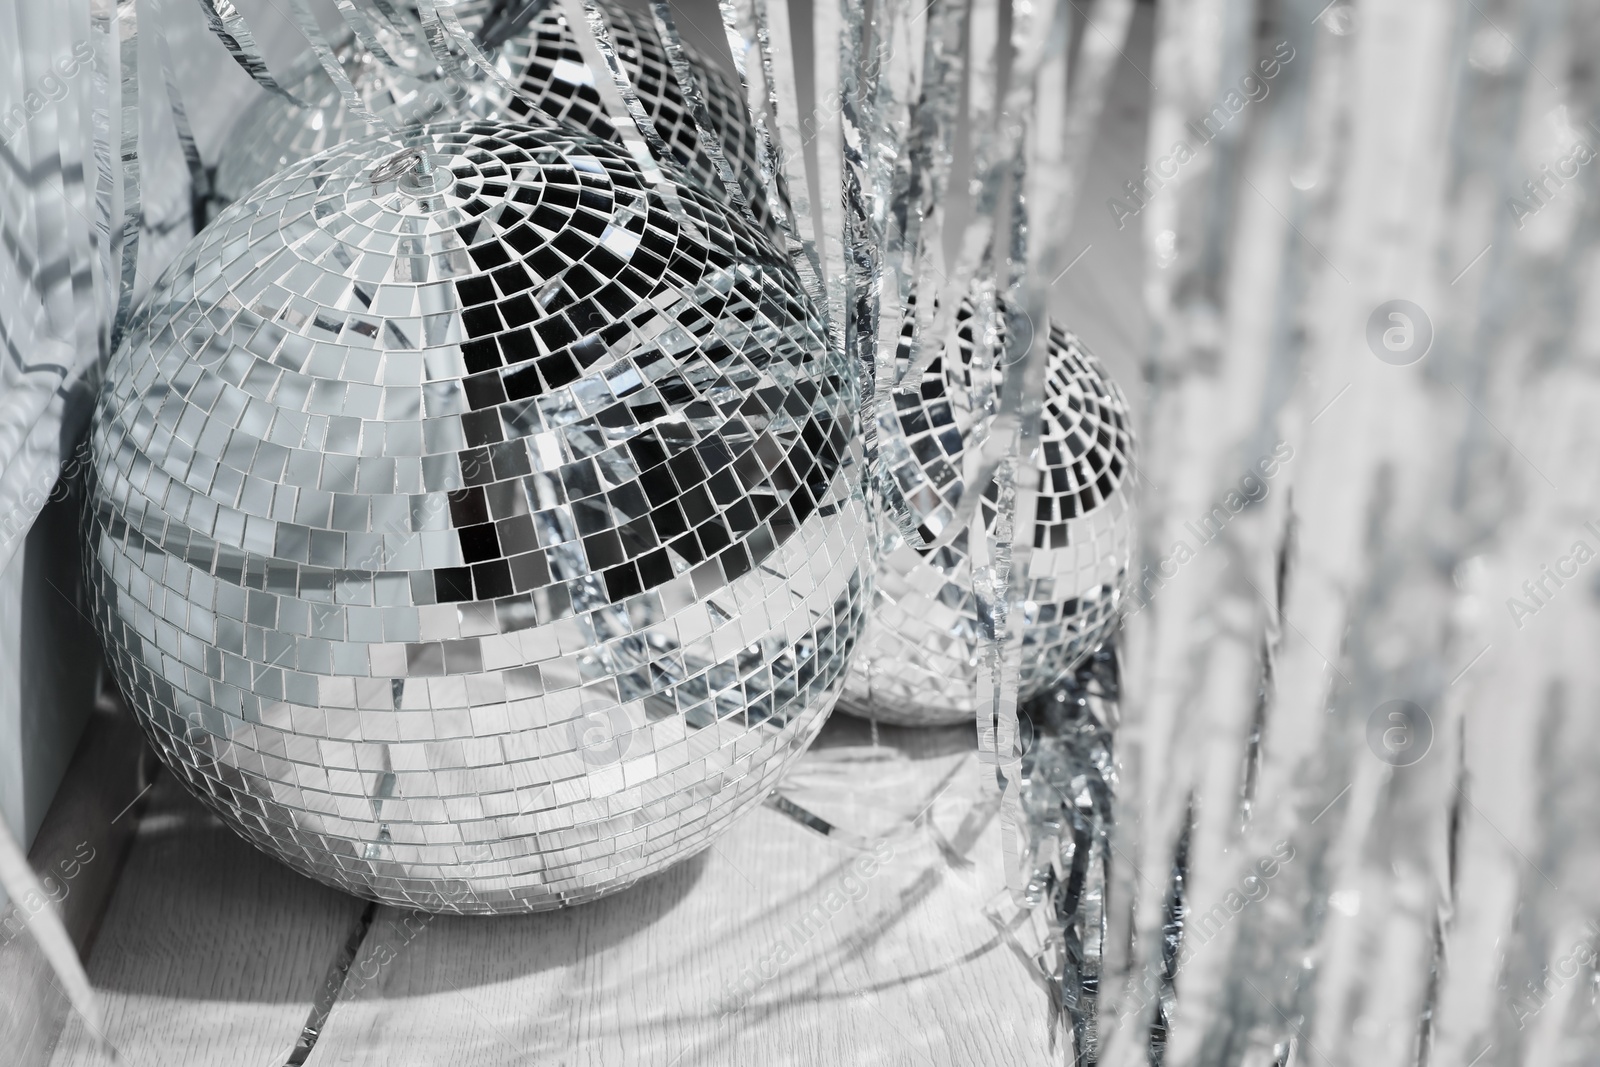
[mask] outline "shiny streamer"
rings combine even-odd
[[[106,349],[117,340],[118,314],[129,302],[138,248],[137,24],[132,1],[117,6],[110,0],[95,0],[88,6],[94,62],[90,95],[96,213],[92,227],[79,230],[65,216],[80,215],[73,194],[80,181],[69,168],[82,161],[81,144],[70,141],[71,105],[58,109],[53,138],[41,129],[42,143],[19,142],[15,158],[6,146],[5,200],[23,217],[0,220],[0,237],[9,262],[0,275],[0,288],[19,283],[0,307],[0,343],[7,366],[5,403],[9,415],[24,416],[4,428],[4,488],[9,496],[25,452],[48,456],[42,491],[24,488],[17,503],[26,516],[7,515],[1,552],[7,565],[23,539],[12,532],[19,517],[24,531],[45,501],[59,473],[59,440],[70,435],[64,414],[66,394],[93,351]],[[106,1053],[100,1006],[60,913],[46,906],[29,919],[28,929],[67,997]],[[46,896],[21,842],[0,822],[0,887],[15,902]],[[52,323],[51,296],[69,285],[74,311]],[[45,450],[33,451],[40,429],[54,439]],[[86,245],[97,253],[97,262],[87,264],[80,258]],[[60,267],[71,267],[68,280],[49,279]],[[29,44],[15,27],[13,41]]]
[[[428,52],[428,44],[419,19],[413,15],[409,8],[398,7],[389,0],[371,0],[372,6],[378,16],[380,23],[397,38],[408,41],[424,52]]]
[[[452,4],[440,5],[434,2],[433,7],[438,18],[459,45],[472,61],[491,77],[508,85],[498,68],[481,49],[471,33],[466,31]]]
[[[1015,88],[1026,75],[1026,62],[1019,52],[1030,43],[1017,40],[1015,29],[1018,19],[1031,23],[1032,16],[1025,12],[1013,14],[1013,39],[1019,55],[1011,70],[1013,91],[1002,101],[999,56],[999,9],[995,0],[973,0],[969,24],[969,120],[971,132],[971,212],[953,270],[941,279],[942,289],[932,310],[925,341],[915,353],[901,380],[917,382],[942,346],[954,342],[957,309],[970,294],[973,309],[974,359],[977,366],[1004,366],[1006,357],[1000,343],[1006,327],[1001,319],[994,278],[1003,251],[995,250],[996,224],[1008,180],[1017,174],[1020,130],[1015,121],[1003,121],[1026,97]],[[923,546],[931,552],[949,543],[972,525],[985,491],[993,479],[1010,442],[992,437],[996,425],[982,426],[962,454],[962,477],[965,489],[949,525]],[[998,407],[1000,396],[979,394],[981,403]],[[935,288],[929,279],[924,279],[924,289]],[[924,314],[919,293],[918,314]]]
[[[1025,194],[1052,177],[1028,168],[1041,68],[1057,62],[1065,65],[1067,8],[1051,0],[1030,7],[1013,7],[1011,33],[1014,56],[1003,115],[1001,165],[1009,172],[1012,194],[1007,231],[1005,369],[1000,404],[988,444],[996,461],[993,478],[998,519],[989,537],[972,536],[974,570],[982,613],[988,616],[986,668],[979,671],[977,728],[981,758],[994,766],[994,775],[983,775],[986,784],[1001,795],[1002,846],[1008,888],[1018,901],[1026,891],[1020,862],[1027,831],[1020,801],[1023,781],[1017,722],[1024,613],[1013,591],[1023,589],[1033,539],[1016,531],[1027,527],[1018,517],[1032,515],[1039,486],[1027,464],[1039,440],[1049,316],[1046,285],[1028,274],[1029,205]],[[970,497],[976,501],[985,485],[970,486]]]
[[[386,0],[368,0],[371,10],[358,0],[335,0],[338,10],[357,41],[374,58],[397,93],[404,93],[407,81],[435,83],[448,77],[447,69],[434,55],[420,22],[398,11]],[[405,55],[407,48],[416,51],[415,59]],[[453,113],[460,117],[464,111],[457,105]],[[436,92],[434,98],[443,104],[445,98]],[[465,98],[458,87],[458,105]],[[385,37],[392,43],[387,46],[383,44]],[[411,61],[402,62],[402,55]]]
[[[757,229],[761,228],[740,185],[738,177],[726,159],[720,138],[713,124],[699,83],[683,49],[683,44],[668,4],[661,0],[653,0],[651,10],[662,45],[672,69],[673,76],[690,111],[702,149],[711,160],[720,183],[736,209]]]
[[[759,62],[761,30],[754,0],[719,0],[719,10],[738,78],[745,93],[746,102],[757,142],[757,166],[768,204],[785,237],[792,259],[795,251],[794,223],[776,143],[771,128],[766,64]],[[754,53],[759,61],[752,64],[750,57]]]
[[[968,31],[967,5],[957,0],[932,0],[928,7],[923,66],[922,94],[912,117],[909,182],[906,193],[908,208],[920,229],[908,246],[907,265],[915,295],[915,327],[912,334],[909,365],[901,381],[917,381],[929,361],[920,354],[930,344],[934,352],[951,339],[933,336],[934,311],[941,290],[948,277],[944,245],[945,213],[957,135],[963,43]]]
[[[768,129],[767,146],[773,171],[772,185],[792,262],[817,306],[826,316],[825,280],[815,238],[817,221],[811,210],[798,119],[798,95],[793,66],[793,44],[786,1],[750,0],[761,73],[759,84],[765,93],[762,129]],[[804,232],[809,225],[811,237]]]
[[[1035,334],[1032,349],[1024,353],[1020,388],[1022,432],[1016,454],[1024,459],[1038,450],[1043,419],[1043,383],[1050,330],[1050,288],[1068,262],[1067,243],[1099,124],[1133,16],[1134,0],[1095,0],[1086,17],[1095,32],[1085,32],[1075,57],[1070,52],[1070,8],[1059,2],[1044,42],[1029,130],[1024,192],[1031,229],[1026,247],[1025,296],[1016,306],[1024,306]],[[1105,930],[1108,851],[1109,797],[1096,801],[1092,818],[1095,862],[1087,863],[1088,883],[1097,889],[1084,892],[1080,929],[1091,937]],[[1098,1035],[1095,1020],[1099,983],[1100,943],[1083,944],[1073,970],[1081,976],[1080,1002],[1063,992],[1063,1002],[1072,1020],[1080,1050],[1095,1048]],[[1018,539],[1012,555],[1013,574],[1019,578],[1010,594],[1015,605],[1008,640],[1006,671],[1021,679],[1025,617],[1020,605],[1034,548],[1026,534]],[[1106,722],[1119,690],[1113,654],[1107,653],[1078,672],[1086,693],[1099,691],[1101,718]],[[1016,515],[1035,515],[1040,482],[1025,477],[1017,490]],[[1066,944],[1071,945],[1072,916],[1059,915]],[[1090,779],[1099,789],[1110,790],[1105,776]],[[1096,672],[1100,661],[1112,664],[1107,675]],[[1018,870],[1014,877],[1026,883],[1027,870]]]
[[[77,108],[59,110],[56,135],[59,152],[62,202],[70,208],[54,228],[60,237],[47,237],[42,228],[37,234],[39,256],[53,254],[63,259],[70,272],[69,286],[74,310],[73,321],[50,328],[48,345],[38,335],[19,365],[58,378],[46,407],[53,407],[60,398],[63,419],[77,418],[68,414],[68,393],[91,367],[102,340],[109,340],[102,330],[107,319],[101,298],[111,274],[96,274],[96,231],[89,202],[92,196],[90,182],[98,180],[98,164],[89,158],[96,148],[94,115],[101,101],[108,99],[91,92],[87,101],[79,99]],[[109,62],[109,37],[93,33],[92,38],[105,44],[90,46],[101,62]],[[42,304],[48,299],[43,292],[47,270],[38,275],[38,291],[31,277],[24,285]],[[93,90],[104,84],[95,72],[89,82]],[[22,425],[35,428],[38,420],[29,417]],[[41,393],[45,392],[35,379],[28,384]],[[83,309],[96,309],[100,314],[82,314]],[[10,558],[0,549],[0,563]],[[46,451],[61,445],[44,445]],[[71,348],[57,348],[65,341]]]
[[[860,27],[870,76],[860,84],[857,117],[863,146],[864,210],[858,223],[873,257],[877,298],[869,320],[863,319],[862,328],[875,332],[880,396],[877,415],[882,423],[896,418],[896,409],[886,392],[901,388],[907,380],[896,373],[903,310],[914,289],[914,277],[908,269],[906,249],[914,246],[920,227],[916,213],[908,208],[915,158],[907,145],[913,103],[921,82],[921,14],[912,17],[910,0],[881,0],[871,23]],[[898,481],[885,471],[879,474],[882,505],[909,546],[931,549],[914,510]],[[893,432],[892,424],[879,429]],[[863,336],[858,344],[871,343]]]
[[[163,6],[164,0],[152,0],[153,24],[151,28],[173,125],[191,180],[192,224],[196,233],[203,227],[205,206],[211,194],[210,174],[205,166],[194,138],[186,107],[176,80],[175,70],[166,29],[166,13]]]
[[[350,28],[359,44],[378,62],[389,72],[406,73],[384,46],[364,13],[350,0],[333,0],[346,25]]]
[[[813,4],[814,82],[816,93],[808,142],[813,144],[816,158],[819,202],[816,211],[816,223],[826,294],[827,319],[830,341],[842,350],[844,343],[843,327],[845,299],[843,227],[841,124],[839,91],[833,87],[841,85],[842,16],[841,5],[824,0]],[[840,48],[823,46],[822,42],[841,40]]]
[[[870,120],[873,221],[878,231],[883,267],[895,285],[890,307],[899,308],[911,291],[904,250],[914,246],[920,227],[916,213],[907,209],[914,159],[908,140],[913,103],[919,93],[922,74],[922,31],[926,24],[921,11],[912,15],[912,0],[878,0],[872,23],[873,42],[870,58],[875,70]],[[881,315],[880,350],[891,358],[899,342],[897,315]]]
[[[434,0],[418,0],[417,7],[421,30],[428,48],[442,69],[445,88],[444,94],[449,104],[458,111],[463,109],[467,101],[466,82],[470,79],[466,67],[471,58],[459,47],[459,43],[442,20]]]
[[[891,517],[914,545],[921,537],[909,527],[909,514],[896,494],[890,493],[881,469],[878,423],[881,398],[892,382],[893,365],[880,360],[879,335],[881,256],[880,231],[873,216],[881,203],[874,197],[873,134],[875,130],[876,78],[881,68],[863,0],[840,0],[842,26],[840,64],[841,199],[843,207],[844,293],[843,344],[850,363],[857,368],[862,395],[862,430],[867,472],[875,487],[868,497],[875,502],[889,501]]]
[[[970,187],[974,189],[970,215],[953,270],[941,279],[943,289],[937,300],[919,298],[919,315],[925,303],[933,317],[927,336],[943,339],[953,330],[955,311],[969,284],[990,258],[995,215],[999,208],[1001,173],[995,162],[1004,152],[1000,139],[999,8],[996,0],[973,0],[965,27],[970,57],[968,61],[968,114],[970,129]],[[905,374],[906,380],[917,381],[939,349],[938,342],[923,343]],[[992,304],[982,300],[977,307],[979,322],[988,325],[984,332],[991,343],[994,337]]]
[[[934,806],[968,767],[965,761],[955,765],[941,778],[917,812],[909,817],[898,820],[880,833],[869,837],[833,822],[812,811],[779,789],[774,790],[765,801],[766,806],[819,835],[859,851],[871,851],[882,841],[906,841],[928,830],[938,835],[938,830],[932,820]],[[982,809],[981,801],[970,808],[957,836],[964,839],[967,828],[973,823],[972,815]],[[955,863],[959,866],[971,866],[962,855]],[[949,843],[941,840],[941,847]],[[966,852],[963,847],[957,855]]]
[[[443,72],[433,61],[427,39],[414,6],[397,7],[388,0],[365,0],[371,11],[363,12],[379,36],[387,35],[398,45],[416,49],[421,65],[416,69],[407,68],[396,59],[397,69],[413,77],[442,76]]]
[[[113,80],[118,58],[113,48],[118,12],[114,0],[95,0],[90,11],[95,53],[91,119],[95,168],[94,208],[95,244],[99,257],[99,277],[104,284],[99,288],[100,356],[102,361],[110,355],[117,294],[111,290],[110,281],[116,276],[112,234],[116,178],[113,152],[111,146],[111,102],[120,92],[120,85],[113,91]]]
[[[1130,0],[1098,0],[1087,17],[1101,31],[1083,35],[1083,69],[1068,97],[1068,44],[1063,26],[1043,42],[1016,41],[1019,60],[1004,109],[997,109],[996,8],[982,0],[974,5],[970,38],[974,56],[971,89],[974,206],[953,271],[943,272],[943,202],[948,186],[948,162],[929,159],[925,197],[933,227],[919,242],[907,242],[904,253],[919,260],[911,362],[899,381],[916,383],[942,347],[954,342],[955,313],[965,295],[974,292],[975,316],[983,338],[981,358],[1005,364],[1009,358],[997,347],[1003,331],[1020,338],[1018,346],[1026,351],[1035,335],[1043,336],[1043,304],[1022,312],[1021,278],[1055,278],[1064,260],[1062,252],[1110,80],[1133,14]],[[1036,248],[1037,261],[1024,273],[1019,268],[1005,306],[1025,318],[1004,323],[991,276],[995,268],[994,230],[1007,180],[1024,181],[1024,150],[1047,152],[1034,167],[1035,179],[1029,194],[1011,205],[1034,204],[1034,213],[1047,221],[1051,238]],[[979,433],[963,456],[964,492],[952,522],[924,546],[931,551],[942,547],[968,529],[1008,444]],[[928,74],[928,110],[916,120],[924,127],[910,142],[914,154],[953,135],[953,101],[938,99],[947,78]],[[953,41],[957,47],[966,19],[943,21],[936,12],[928,41],[928,62],[944,68]],[[1021,125],[997,122],[1003,114],[1054,123],[1027,142]],[[1051,84],[1042,90],[1056,100],[1056,108],[1036,109],[1030,69]],[[1021,214],[1013,213],[1012,247],[1005,254],[1009,263],[1023,257]],[[913,191],[923,172],[912,171]]]
[[[796,265],[821,311],[827,314],[826,283],[820,252],[820,221],[811,204],[798,105],[798,92],[793,59],[795,49],[786,0],[780,0],[768,6],[765,0],[758,0],[758,11],[768,11],[765,60],[775,95],[775,122],[782,151],[781,160],[792,217],[798,221],[796,227],[805,261]],[[809,223],[810,235],[806,235],[802,227]]]
[[[464,80],[469,77],[466,67],[470,63],[513,98],[526,96],[477,46],[461,24],[458,17],[449,5],[441,6],[433,0],[419,0],[418,7],[423,30],[436,57],[446,68],[446,72]],[[465,58],[465,63],[455,55],[457,51]]]
[[[944,251],[945,211],[959,122],[963,43],[969,28],[967,5],[949,0],[933,0],[924,11],[928,21],[923,37],[920,93],[906,120],[909,127],[894,195],[902,237],[893,254],[899,263],[900,307],[910,320],[907,366],[899,372],[896,389],[916,388],[937,352],[955,350],[960,345],[955,308],[972,296],[976,318],[973,385],[975,407],[992,412],[995,401],[992,391],[995,335],[989,285],[971,286],[975,262],[951,268]],[[953,519],[920,541],[923,550],[933,552],[950,545],[969,528],[984,486],[982,443],[987,439],[987,422],[979,421],[962,451],[960,491]],[[980,31],[973,38],[974,55],[993,57],[992,40]],[[976,85],[972,94],[980,116],[991,89]],[[974,121],[973,139],[988,138]]]
[[[295,21],[310,44],[312,51],[335,86],[347,111],[354,117],[385,132],[393,132],[393,126],[388,120],[369,109],[359,91],[354,87],[305,0],[289,0]]]
[[[212,32],[223,44],[241,69],[263,88],[285,99],[298,107],[309,108],[310,104],[286,90],[269,72],[263,55],[245,19],[231,0],[197,0]],[[320,29],[315,32],[320,38]]]
[[[138,149],[139,133],[138,44],[135,0],[124,0],[118,4],[113,26],[119,49],[120,99],[119,133],[120,137],[121,225],[110,233],[109,247],[114,273],[115,296],[108,348],[113,351],[119,342],[130,312],[137,273],[140,226],[142,222],[140,172]]]
[[[914,136],[919,132],[916,117],[928,67],[925,52],[929,8],[923,0],[893,0],[884,6],[885,41],[884,72],[879,84],[885,150],[879,153],[883,170],[878,182],[887,190],[886,261],[898,274],[897,306],[903,306],[915,290],[916,250],[921,241],[922,217],[912,193],[919,183],[926,146],[919,145]]]
[[[1088,17],[1098,32],[1085,34],[1077,69],[1069,68],[1069,12],[1063,5],[1036,8],[1037,21],[1020,39],[1013,33],[1018,59],[1006,112],[1024,117],[1020,134],[1013,141],[1017,201],[1012,205],[1007,303],[1007,379],[1001,398],[1002,414],[1010,404],[1018,408],[1016,456],[1027,457],[1037,449],[1042,420],[1043,382],[1048,346],[1050,285],[1066,260],[1066,243],[1098,123],[1132,15],[1132,0],[1097,0]],[[1026,478],[1017,487],[1019,515],[1033,514],[1038,484]],[[1033,543],[1026,537],[1019,539],[1011,560],[1018,573],[1025,574]],[[1037,45],[1025,50],[1024,41]]]
[[[514,35],[522,31],[548,7],[552,0],[517,0],[517,2],[500,8],[484,21],[477,31],[478,42],[481,47],[492,50],[498,48]],[[387,4],[389,0],[374,0],[375,3]]]
[[[779,203],[778,191],[774,186],[778,174],[774,149],[766,115],[766,95],[762,82],[762,69],[759,64],[752,70],[748,61],[749,54],[756,49],[756,19],[749,0],[719,0],[719,10],[737,75],[746,94],[746,102],[757,137],[759,166],[763,184],[775,211],[785,210]]]
[[[911,507],[883,463],[880,435],[884,421],[894,418],[888,395],[895,383],[895,361],[900,329],[902,287],[899,274],[886,259],[890,225],[893,177],[902,138],[892,117],[903,94],[896,84],[909,82],[906,60],[894,63],[894,40],[908,28],[906,0],[889,0],[868,21],[864,0],[841,0],[839,40],[839,184],[842,242],[842,345],[859,374],[863,394],[862,415],[866,468],[875,515],[890,522],[909,545],[922,548],[925,542]]]

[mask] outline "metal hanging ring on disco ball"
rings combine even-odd
[[[577,42],[558,4],[546,4],[530,18],[501,27],[491,23],[500,7],[485,0],[462,0],[454,8],[465,29],[491,31],[483,46],[519,95],[514,97],[488,78],[468,84],[464,117],[538,121],[540,116],[570,123],[602,139],[617,138]],[[314,105],[303,110],[276,94],[262,94],[236,122],[221,151],[214,186],[215,199],[222,205],[239,198],[283,167],[348,139],[372,136],[378,130],[346,112],[342,97],[317,62],[307,62],[288,78],[292,93]],[[617,55],[654,127],[688,174],[721,200],[726,195],[716,167],[701,142],[692,111],[683,96],[651,16],[609,0],[597,0],[607,20]],[[390,55],[409,70],[388,69],[351,40],[338,49],[347,75],[375,113],[398,128],[452,117],[441,76],[429,55],[391,43]],[[758,223],[770,232],[773,224],[760,175],[758,139],[738,84],[687,45],[683,46],[723,152]]]
[[[1134,523],[1128,479],[1135,449],[1127,402],[1116,384],[1075,336],[1050,325],[1039,461],[1032,471],[1040,491],[1032,526],[1033,549],[1025,581],[1021,693],[1024,698],[1043,692],[1103,643],[1115,624],[1132,553]],[[973,721],[983,637],[972,579],[969,527],[939,539],[932,551],[909,546],[880,502],[879,559],[869,618],[838,706],[857,715],[904,725],[944,725]],[[894,390],[878,422],[884,475],[927,541],[947,532],[966,490],[962,465],[992,416],[1000,375],[977,354],[974,306],[969,298],[956,313],[957,345],[939,352],[914,387]],[[992,482],[975,510],[987,537],[998,517]],[[907,313],[904,330],[910,332],[915,316]],[[900,362],[909,362],[904,342]]]
[[[740,812],[758,803],[822,725],[863,622],[869,545],[852,380],[788,264],[740,218],[691,182],[667,198],[623,149],[569,129],[466,123],[353,143],[301,162],[225,211],[159,279],[110,362],[96,415],[85,541],[96,615],[115,675],[158,752],[185,785],[253,843],[313,878],[402,907],[482,913],[545,909],[599,897],[701,849]]]
[[[381,161],[368,175],[368,180],[374,185],[380,185],[392,181],[398,181],[404,176],[419,171],[424,174],[432,174],[431,161],[427,152],[417,147],[410,147],[397,152]]]

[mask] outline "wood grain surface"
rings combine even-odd
[[[284,1063],[328,967],[362,907],[362,902],[303,878],[248,845],[207,812],[164,772],[147,798],[138,833],[87,962],[89,976],[103,1001],[104,1035],[122,1067],[180,1067],[184,1065],[267,1067]],[[68,1023],[52,1063],[62,1065],[109,1064],[113,1059],[75,1015]]]
[[[310,1063],[471,1065],[656,1063],[665,1064],[941,1064],[1045,1062],[1045,996],[985,919],[977,874],[940,852],[932,827],[951,837],[976,788],[976,764],[969,735],[964,743],[918,753],[895,747],[834,742],[810,751],[785,788],[797,800],[880,843],[866,854],[822,837],[769,808],[754,812],[701,856],[611,899],[564,913],[492,920],[409,917],[384,908]],[[896,841],[876,835],[928,805],[950,772],[957,772],[930,812],[932,825]],[[988,823],[976,849],[998,848],[997,825]],[[842,719],[834,732],[846,735],[863,729]]]
[[[142,760],[153,762],[134,721],[116,698],[106,698],[95,710],[30,850],[29,860],[51,900],[7,904],[0,911],[0,1045],[7,1067],[44,1067],[71,1011],[66,994],[33,936],[36,908],[55,909],[81,957],[92,946],[138,823],[142,786],[139,766]]]
[[[998,825],[980,815],[970,842],[959,832],[977,797],[977,767],[971,730],[879,731],[841,715],[791,774],[784,792],[816,814],[870,842],[868,851],[828,838],[769,808],[757,810],[692,860],[601,902],[563,912],[504,918],[430,917],[380,907],[308,1063],[480,1067],[517,1064],[992,1064],[1045,1062],[1050,1052],[1045,995],[983,914],[992,889],[980,872],[997,867]],[[88,968],[105,1002],[107,1039],[124,1065],[286,1064],[337,951],[357,924],[362,903],[299,877],[236,839],[165,775],[153,792]],[[78,1019],[69,1023],[53,1062],[62,1066],[113,1062]]]

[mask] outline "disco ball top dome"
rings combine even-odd
[[[842,710],[907,726],[970,722],[976,710],[977,680],[983,637],[973,582],[970,539],[976,523],[990,537],[998,518],[992,481],[977,502],[975,522],[957,527],[967,486],[966,461],[992,420],[1002,377],[973,338],[977,319],[970,296],[955,312],[955,345],[946,345],[925,369],[916,388],[892,390],[879,417],[880,458],[885,474],[880,507],[879,562],[869,619],[839,704]],[[1031,697],[1053,685],[1105,640],[1115,624],[1132,553],[1133,513],[1128,484],[1135,445],[1127,402],[1116,383],[1075,335],[1050,324],[1039,453],[1031,471],[1038,492],[1024,593],[1022,697]],[[929,549],[910,545],[887,513],[903,509]],[[898,364],[907,367],[914,315],[905,315]]]
[[[467,84],[466,116],[537,122],[543,117],[570,123],[602,139],[618,140],[577,42],[558,5],[545,3],[527,22],[496,27],[488,0],[464,0],[454,8],[465,29],[479,34],[497,68],[520,93],[513,98],[496,82],[484,77]],[[309,58],[290,74],[289,91],[312,106],[301,109],[275,94],[260,94],[234,126],[220,154],[213,193],[224,204],[240,198],[281,168],[346,140],[373,136],[378,129],[348,113],[338,92],[319,64]],[[605,15],[616,52],[648,118],[684,170],[720,200],[726,196],[716,167],[705,149],[651,16],[610,0],[596,0]],[[414,46],[393,45],[392,56],[412,73],[388,69],[351,41],[338,51],[348,77],[376,114],[398,127],[451,118],[437,66]],[[757,138],[740,88],[720,67],[705,60],[688,44],[683,46],[726,160],[759,224],[770,231],[772,222],[759,172]]]
[[[184,782],[249,839],[314,878],[403,907],[474,912],[538,910],[596,897],[704,847],[733,815],[759,801],[822,724],[860,627],[867,541],[851,380],[790,269],[756,232],[694,184],[652,186],[623,149],[567,129],[467,123],[349,144],[304,161],[223,212],[158,281],[110,363],[95,420],[87,540],[96,615],[115,674],[158,751]]]

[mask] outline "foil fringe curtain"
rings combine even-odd
[[[1593,137],[1600,98],[1589,60],[1600,26],[1593,8],[1544,0],[1378,4],[1187,0],[1158,6],[1149,160],[1159,180],[1169,177],[1174,143],[1202,141],[1177,182],[1139,196],[1150,325],[1142,568],[1150,603],[1129,625],[1115,855],[1143,874],[1115,907],[1104,963],[1101,1060],[1108,1064],[1575,1064],[1591,1060],[1600,1026],[1593,1009],[1595,931],[1594,826],[1573,805],[1592,792],[1599,682],[1588,649],[1600,633],[1595,598],[1536,584],[1542,566],[1594,538],[1596,351],[1593,316],[1577,311],[1596,283],[1595,176],[1571,166],[1559,187],[1543,176]],[[1263,503],[1240,514],[1171,583],[1151,578],[1192,523],[1272,450],[1293,456]],[[1366,332],[1390,301],[1408,300],[1420,350],[1396,366]],[[1385,706],[1407,700],[1429,746],[1406,766],[1381,759]],[[1273,70],[1269,94],[1222,123],[1213,114],[1250,74],[1252,96]],[[1529,578],[1539,601],[1536,623],[1514,611]]]

